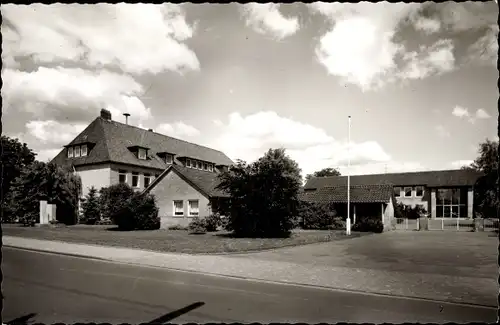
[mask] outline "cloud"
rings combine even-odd
[[[473,162],[473,160],[458,160],[450,163],[451,168],[456,169],[460,169],[461,167],[470,166]]]
[[[61,150],[60,148],[56,148],[54,149],[44,149],[37,151],[36,152],[37,154],[36,158],[38,161],[47,162],[53,159]]]
[[[487,27],[486,33],[468,48],[467,56],[470,61],[488,65],[492,65],[496,67],[497,63],[498,55],[498,38],[499,28],[497,24]]]
[[[482,109],[478,109],[476,112],[476,118],[479,119],[488,119],[492,117],[486,112],[486,111]]]
[[[441,24],[439,20],[427,18],[420,15],[414,23],[415,29],[423,31],[428,34],[430,34],[438,32],[441,28]]]
[[[2,59],[12,67],[17,59],[27,57],[40,64],[58,62],[82,62],[93,67],[117,67],[126,72],[135,74],[150,73],[154,74],[165,71],[199,70],[199,62],[195,53],[182,42],[193,36],[193,27],[188,25],[179,6],[171,4],[156,5],[148,4],[100,4],[53,4],[49,6],[40,4],[32,4],[28,6],[21,6],[8,4],[1,7],[2,17],[9,22],[10,26],[2,27],[2,33],[7,40],[3,45]]]
[[[286,17],[281,14],[279,10],[279,4],[271,3],[262,4],[258,3],[249,3],[241,6],[241,11],[242,15],[246,20],[246,24],[251,27],[257,32],[263,34],[269,34],[279,40],[283,39],[296,33],[300,27],[297,17]]]
[[[470,114],[468,109],[460,106],[456,106],[452,111],[452,115],[462,119],[463,118],[467,118],[467,119],[470,123],[474,124],[476,120],[481,119],[487,119],[491,118],[491,116],[488,112],[483,109],[477,109],[474,115]]]
[[[45,143],[58,144],[62,145],[66,144],[70,142],[81,132],[87,127],[87,124],[67,124],[61,123],[53,120],[39,121],[41,120],[31,121],[25,124],[28,131],[28,133]]]
[[[220,128],[221,134],[210,146],[221,150],[234,159],[242,159],[248,162],[252,162],[259,158],[270,148],[286,148],[288,156],[297,161],[304,175],[328,167],[346,165],[349,157],[353,166],[361,166],[372,163],[391,162],[391,158],[377,142],[373,141],[358,143],[351,143],[350,151],[346,141],[338,141],[319,128],[283,117],[272,111],[266,111],[244,116],[238,113],[231,113],[227,122]]]
[[[358,175],[377,174],[394,173],[409,172],[430,170],[419,162],[414,162],[410,161],[406,162],[398,161],[387,161],[389,162],[377,163],[369,163],[361,165],[351,166],[348,170],[347,166],[340,166],[336,168],[342,175],[346,175],[350,172],[350,175]]]
[[[453,115],[460,118],[467,117],[469,117],[470,116],[467,108],[464,108],[460,106],[455,106],[452,112],[452,116]]]
[[[156,132],[172,136],[173,137],[179,137],[179,138],[196,136],[200,134],[199,130],[192,126],[179,121],[173,124],[166,124],[168,123],[161,124],[156,128]]]
[[[139,97],[143,91],[143,87],[129,76],[104,70],[94,72],[78,68],[51,68],[39,67],[36,71],[29,72],[7,69],[2,72],[3,86],[2,93],[4,108],[18,110],[31,113],[37,118],[41,119],[70,122],[88,121],[98,116],[100,108],[108,108],[112,113],[114,117],[126,112],[131,113],[131,121],[138,121],[145,120],[151,117],[150,109],[145,107]]]
[[[442,125],[439,125],[435,127],[436,131],[437,131],[439,136],[445,138],[447,138],[451,136],[451,135],[447,129]]]

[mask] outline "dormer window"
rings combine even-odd
[[[87,145],[82,145],[81,148],[81,156],[83,157],[87,156],[88,150]]]
[[[203,164],[203,168],[205,171],[208,170],[208,165],[209,164],[205,163]]]
[[[186,167],[191,168],[191,160],[190,159],[186,159]]]
[[[197,161],[197,168],[201,170],[202,168],[202,163],[199,161]]]
[[[75,146],[74,149],[74,157],[80,157],[80,146]]]
[[[146,153],[146,149],[140,148],[138,148],[138,159],[145,160],[146,160],[147,156]]]
[[[173,156],[169,154],[166,154],[165,159],[165,163],[168,164],[172,164],[173,162]]]
[[[73,149],[73,147],[68,147],[68,158],[73,158],[74,154]]]
[[[208,170],[211,172],[213,172],[213,165],[212,164],[208,164]]]

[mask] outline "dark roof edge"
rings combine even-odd
[[[110,164],[125,165],[129,166],[138,167],[145,169],[149,169],[160,170],[165,170],[162,168],[150,167],[142,165],[138,165],[134,164],[126,163],[110,160],[104,160],[106,161],[93,162],[89,163],[77,164],[72,164],[76,167],[83,166],[87,166],[105,164]]]

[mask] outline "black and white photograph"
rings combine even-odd
[[[499,274],[499,81],[498,59],[499,9],[497,1],[437,2],[363,2],[225,3],[5,3],[1,5],[2,62],[1,163],[1,325],[99,323],[117,324],[256,323],[493,323],[498,321]]]

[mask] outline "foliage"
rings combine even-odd
[[[207,225],[205,219],[201,219],[201,218],[196,217],[189,223],[188,227],[189,233],[194,234],[203,234],[207,232]]]
[[[96,224],[97,225],[111,225],[113,224],[111,220],[108,218],[102,218],[102,219],[97,221]]]
[[[324,168],[323,170],[317,171],[312,174],[307,174],[305,178],[306,182],[313,177],[322,177],[335,176],[339,176],[341,175],[339,171],[333,168]]]
[[[484,176],[480,178],[474,188],[474,198],[475,210],[485,218],[489,218],[498,216],[500,208],[499,191],[499,178],[498,169],[499,165],[498,146],[499,145],[498,141],[487,140],[479,145],[478,156],[471,165],[464,168],[475,170],[484,173]]]
[[[2,172],[2,184],[0,189],[2,205],[5,197],[10,193],[10,189],[13,181],[20,176],[22,170],[33,163],[36,155],[31,149],[27,147],[26,143],[21,143],[16,137],[16,139],[5,136],[1,136],[1,144],[2,152],[1,156]]]
[[[320,230],[333,229],[338,225],[335,225],[336,213],[333,204],[329,203],[317,203],[301,201],[299,205],[298,212],[298,216],[301,221],[302,227],[304,229],[315,229]]]
[[[411,205],[406,205],[400,202],[396,205],[395,210],[395,217],[398,218],[417,219],[424,216],[427,212],[425,208],[421,205],[418,205],[418,203],[415,207],[409,206]]]
[[[222,221],[220,215],[217,213],[216,213],[204,218],[206,224],[206,228],[208,232],[213,232],[217,231],[218,227],[222,225]]]
[[[105,218],[109,218],[121,230],[152,230],[160,228],[160,219],[158,216],[158,209],[156,205],[155,198],[152,194],[146,194],[135,192],[126,184],[118,184],[105,188],[101,189],[100,203],[101,209]]]
[[[8,210],[16,217],[32,220],[39,223],[39,200],[46,200],[50,203],[57,205],[57,212],[56,219],[60,222],[67,224],[74,224],[77,218],[78,202],[81,189],[81,181],[79,177],[73,173],[70,169],[59,167],[51,163],[36,162],[23,168],[20,176],[15,179],[11,185],[11,189],[6,200],[9,204]]]
[[[380,219],[370,218],[366,217],[368,218],[362,218],[355,223],[352,227],[352,231],[367,232],[382,233],[383,231],[383,224],[381,220]]]
[[[171,225],[173,226],[169,226],[168,229],[171,230],[184,230],[182,231],[188,230],[188,227],[183,226],[179,225]]]
[[[219,176],[220,183],[217,188],[230,194],[228,205],[229,218],[226,228],[238,236],[261,237],[276,237],[289,236],[294,224],[293,219],[297,215],[298,197],[301,181],[300,170],[296,162],[287,156],[284,149],[270,149],[265,155],[255,162],[249,165],[241,160],[229,170],[222,172]]]
[[[80,218],[80,223],[84,224],[93,225],[97,223],[100,219],[100,214],[99,199],[98,194],[96,189],[92,186],[89,190],[89,192],[84,199],[83,198],[81,203],[82,213],[82,218]]]

